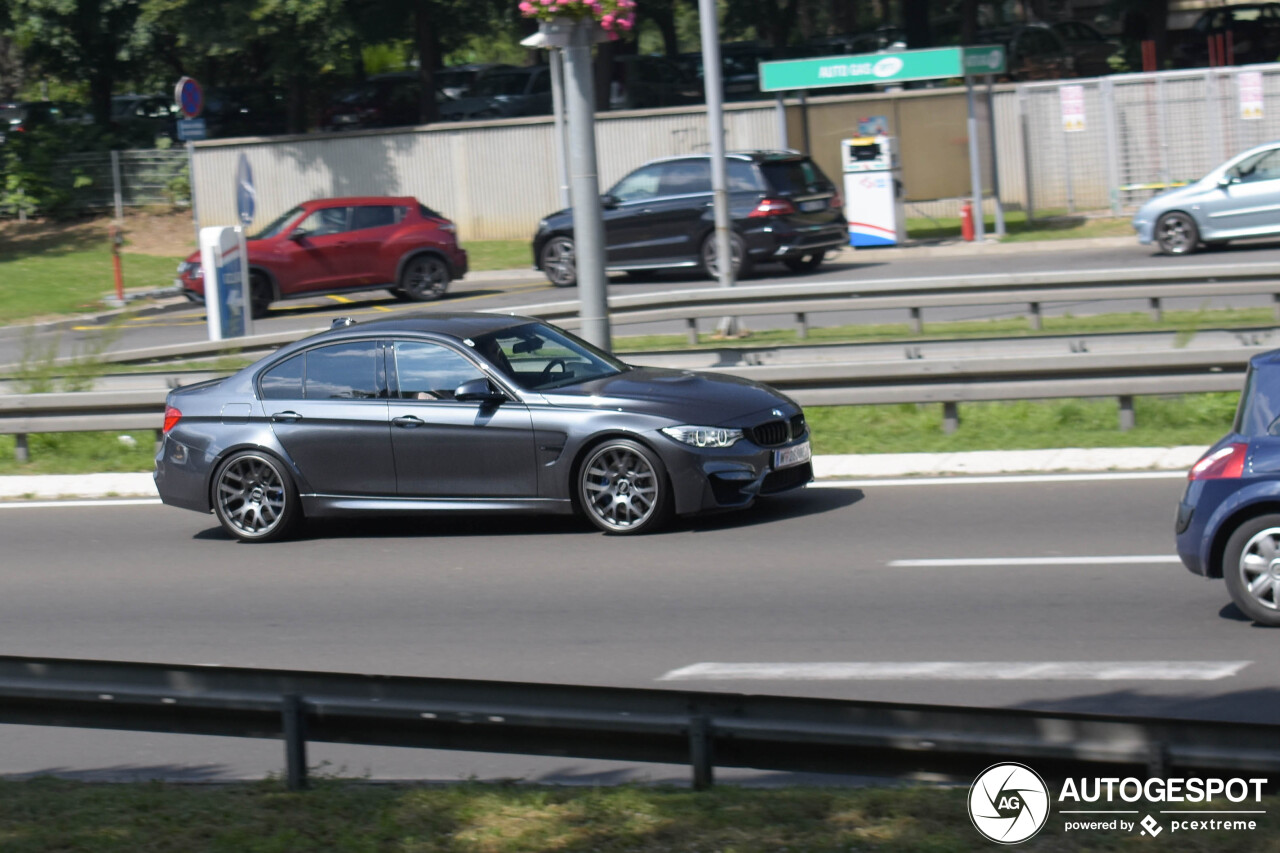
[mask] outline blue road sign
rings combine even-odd
[[[252,224],[256,210],[256,191],[254,187],[252,170],[246,156],[242,151],[238,160],[236,174],[236,202],[239,221],[244,227]]]
[[[193,119],[179,119],[177,122],[177,130],[180,141],[196,141],[203,140],[207,138],[206,126],[205,119],[201,118]]]
[[[203,110],[204,102],[204,94],[201,86],[195,79],[183,76],[175,86],[175,102],[183,114],[190,119],[197,118]]]

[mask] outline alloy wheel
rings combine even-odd
[[[450,282],[448,270],[444,263],[437,258],[426,256],[416,258],[410,262],[402,277],[402,290],[411,299],[418,301],[428,301],[440,298],[446,291]]]
[[[629,442],[608,444],[596,450],[583,465],[581,477],[581,494],[583,507],[593,523],[609,532],[634,532],[658,519],[664,505],[663,483],[659,472],[638,446]]]
[[[219,518],[234,534],[246,539],[263,539],[275,532],[285,521],[288,508],[289,493],[284,478],[273,462],[261,456],[247,454],[236,457],[226,464],[219,475],[216,487],[216,499]]]
[[[544,273],[552,284],[558,287],[569,287],[577,284],[575,247],[572,240],[566,237],[560,236],[551,239],[543,248],[541,254],[541,265]]]

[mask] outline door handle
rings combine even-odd
[[[400,416],[392,419],[392,423],[396,426],[404,428],[414,428],[423,424],[426,422],[415,416]]]
[[[291,423],[303,419],[299,413],[292,411],[285,411],[272,414],[270,419],[274,422],[282,422]]]

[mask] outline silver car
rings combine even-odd
[[[1145,203],[1131,220],[1141,244],[1156,243],[1165,254],[1185,254],[1195,251],[1201,244],[1215,248],[1235,239],[1280,235],[1280,140],[1259,146],[1232,158],[1189,185],[1160,193]]]
[[[228,535],[247,542],[282,538],[304,518],[363,513],[498,512],[579,513],[607,534],[632,534],[657,529],[670,515],[749,506],[757,497],[804,487],[812,478],[808,429],[800,406],[771,388],[733,376],[630,366],[551,325],[527,318],[493,314],[411,314],[344,326],[301,340],[225,379],[180,388],[168,394],[162,443],[156,458],[155,482],[165,504],[216,515]]]

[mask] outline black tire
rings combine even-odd
[[[1223,574],[1229,594],[1239,609],[1256,622],[1271,626],[1280,626],[1280,514],[1268,514],[1247,520],[1234,530],[1228,541],[1223,554]]]
[[[1186,213],[1175,211],[1162,215],[1155,225],[1155,239],[1163,253],[1173,255],[1189,254],[1195,251],[1199,242],[1198,229],[1193,219]]]
[[[569,237],[561,235],[552,238],[545,243],[539,253],[539,267],[550,282],[557,287],[569,287],[576,286],[578,279],[576,269],[576,257],[574,241]]]
[[[439,300],[447,291],[450,281],[450,274],[447,264],[439,258],[432,255],[420,255],[413,258],[406,264],[401,273],[397,297],[420,302]]]
[[[301,519],[302,512],[296,488],[284,464],[269,453],[249,450],[236,452],[223,461],[214,474],[212,489],[212,502],[215,514],[224,529],[233,537],[245,542],[265,542],[286,538]]]
[[[737,279],[746,276],[751,272],[752,264],[745,250],[745,245],[741,237],[735,233],[730,234],[731,255],[733,266],[733,277]],[[719,277],[718,271],[716,238],[714,230],[704,238],[700,253],[703,271],[710,277],[714,279]]]
[[[261,272],[252,272],[250,278],[250,286],[249,297],[251,317],[255,319],[261,319],[267,315],[271,304],[274,300],[274,292],[270,280],[267,275]]]
[[[596,527],[608,534],[629,535],[649,532],[663,525],[670,516],[672,503],[668,478],[663,463],[654,451],[633,440],[617,438],[607,440],[590,449],[577,472],[577,492],[581,511]]]
[[[825,257],[825,252],[820,251],[801,257],[787,258],[782,262],[791,272],[796,273],[809,272],[818,269]]]

